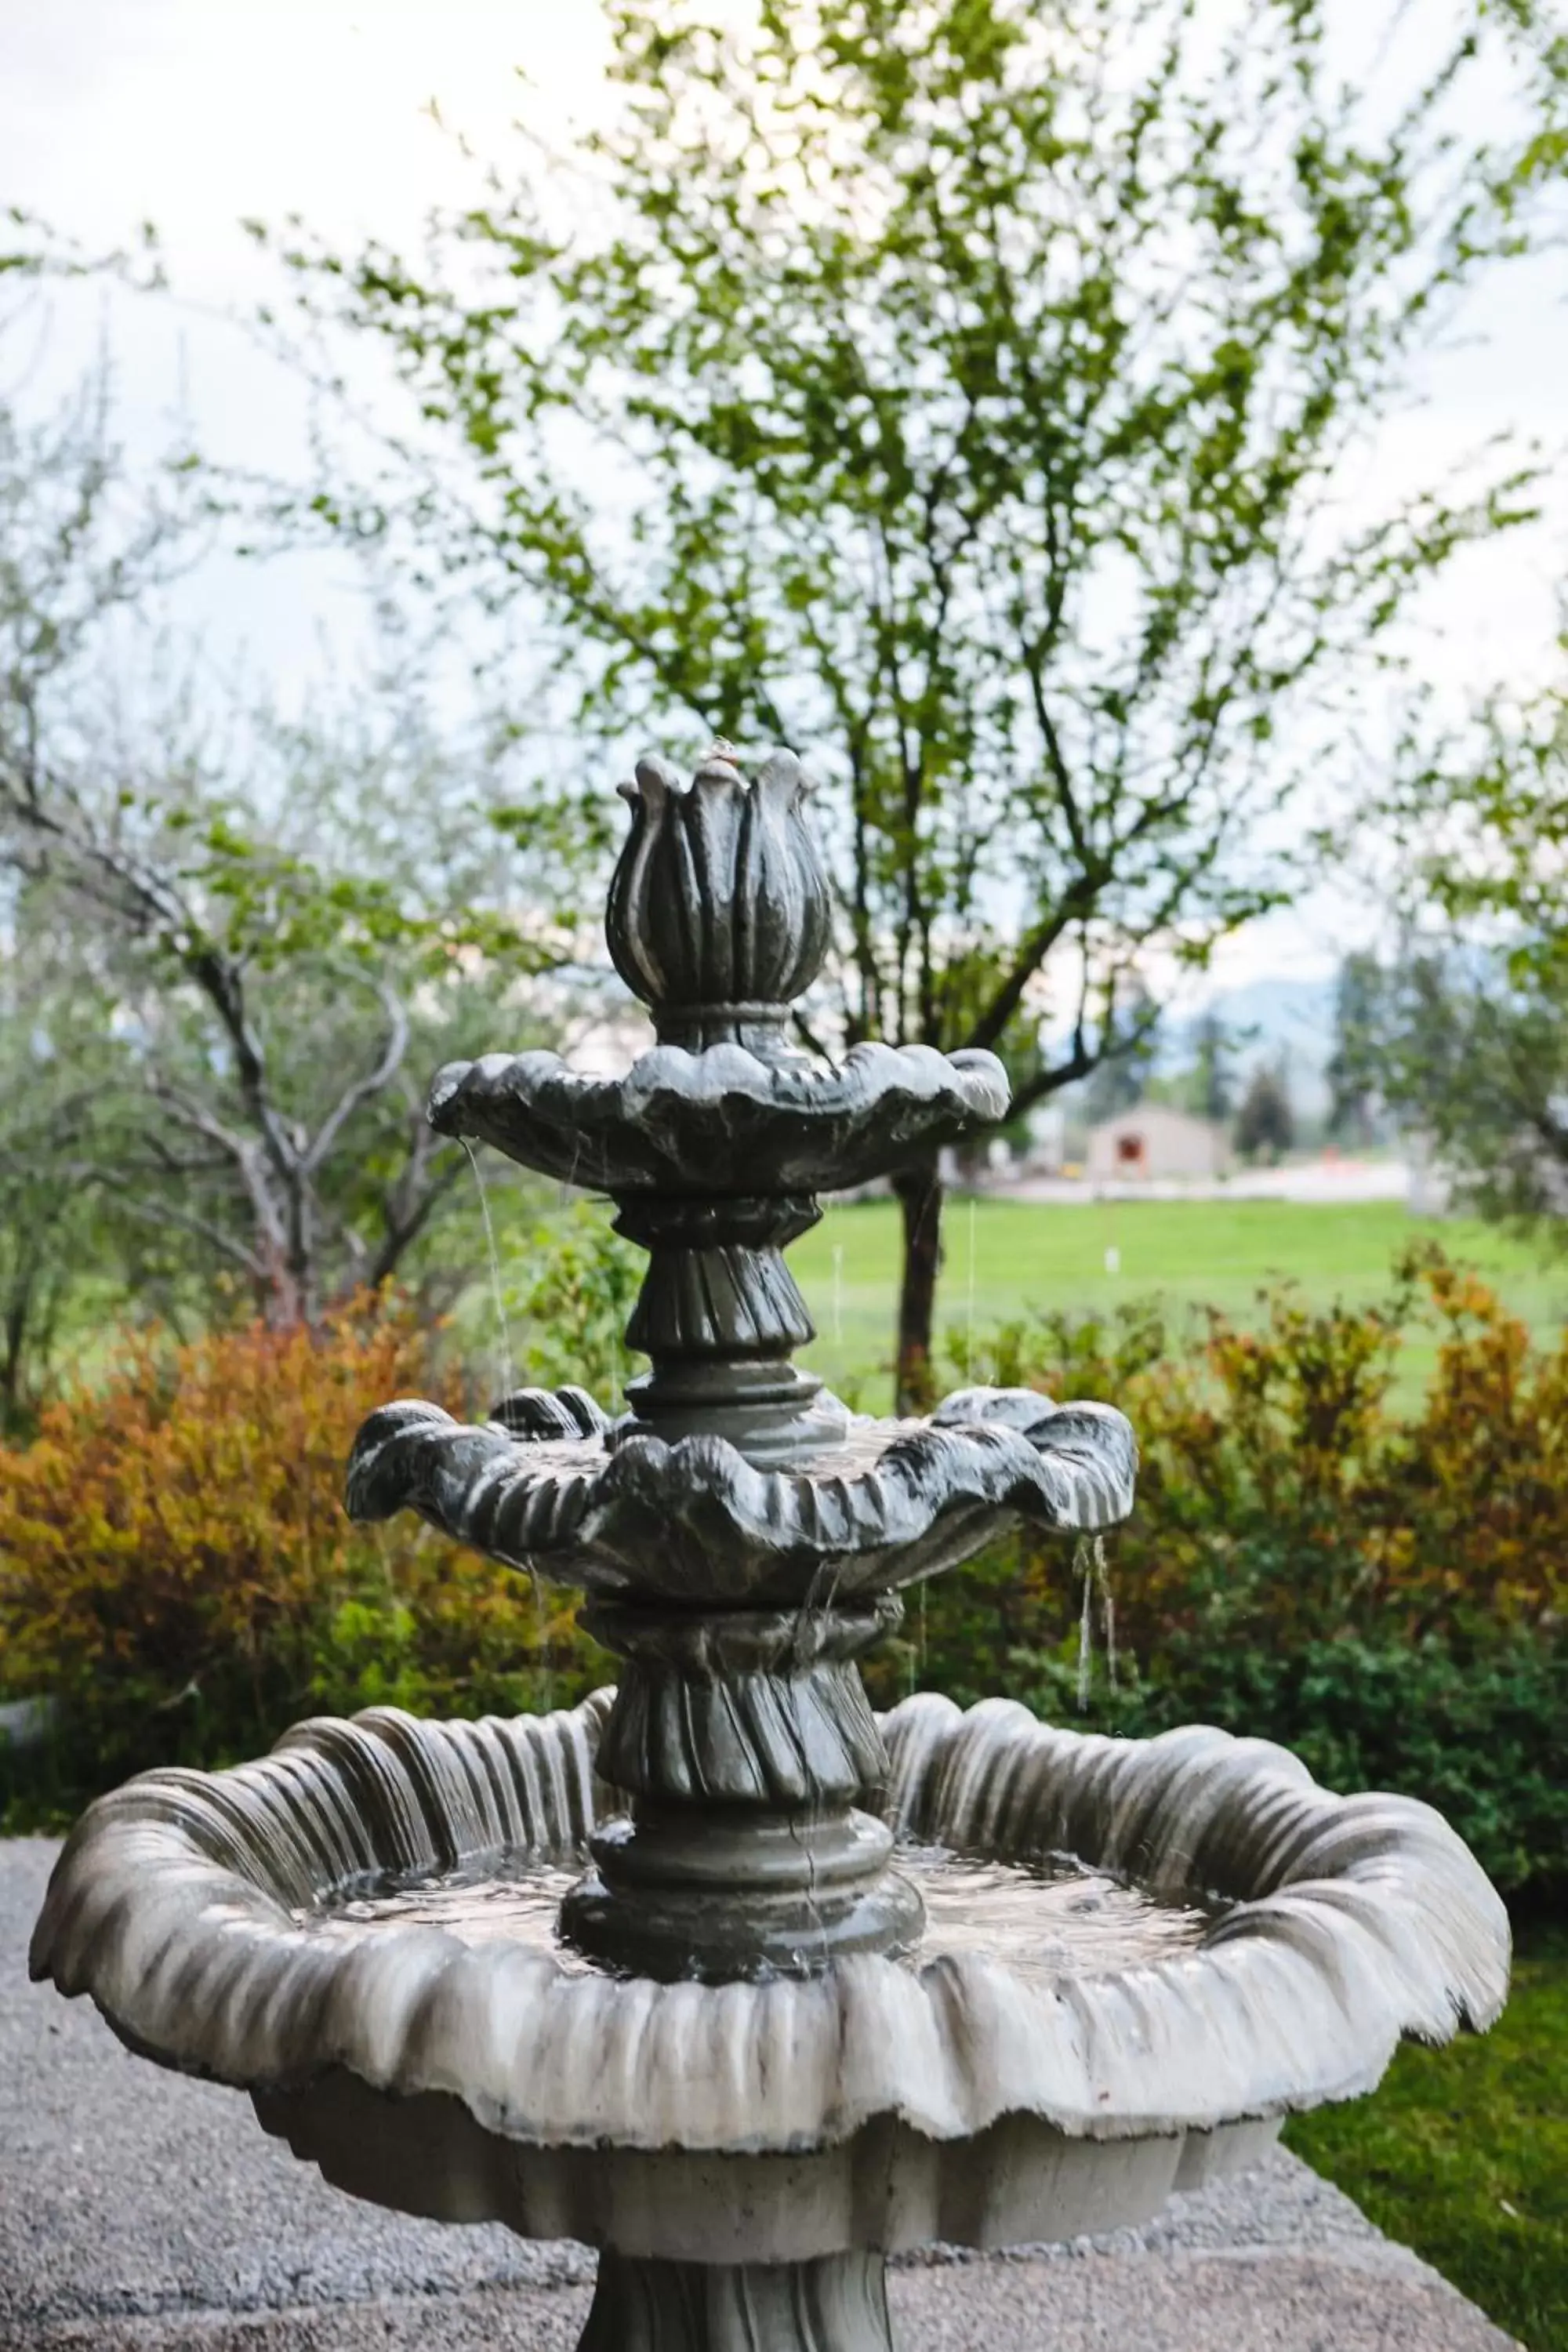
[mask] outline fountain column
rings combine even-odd
[[[578,2352],[892,2352],[882,2254],[854,2252],[795,2263],[720,2265],[633,2258],[607,2250],[601,2253],[594,2305]]]
[[[904,1952],[919,1941],[924,1909],[917,1889],[889,1866],[892,1833],[873,1811],[889,1764],[855,1661],[902,1617],[895,1594],[837,1604],[827,1559],[816,1591],[798,1609],[598,1602],[584,1611],[584,1624],[625,1663],[596,1767],[632,1808],[590,1840],[594,1867],[563,1905],[562,1934],[588,1955],[641,1975],[720,1983],[821,1969],[846,1954]],[[626,790],[634,822],[611,887],[605,933],[617,971],[651,1011],[659,1045],[705,1057],[732,1047],[809,1090],[810,1070],[790,1047],[789,1006],[819,970],[830,931],[828,883],[800,812],[802,780],[793,758],[775,757],[748,788],[727,744],[715,744],[687,792],[650,760]],[[617,1443],[722,1440],[754,1468],[829,1467],[849,1435],[846,1411],[790,1359],[815,1331],[782,1251],[819,1218],[816,1199],[779,1167],[757,1167],[747,1192],[715,1188],[700,1155],[668,1136],[681,1189],[616,1189],[617,1230],[648,1250],[648,1269],[626,1338],[652,1368],[630,1384]],[[793,2263],[711,2264],[640,2258],[605,2248],[582,2352],[891,2352],[882,2253],[861,2251]]]
[[[887,1757],[854,1660],[900,1621],[896,1596],[860,1604],[773,1612],[591,1605],[583,1617],[589,1631],[627,1662],[597,1758],[599,1774],[633,1801],[630,1816],[610,1822],[590,1841],[595,1868],[565,1900],[562,1932],[591,1956],[639,1974],[718,1982],[810,1970],[851,1953],[906,1950],[918,1939],[924,1913],[917,1889],[889,1866],[892,1833],[860,1801],[875,1801],[887,1775]]]
[[[563,1906],[563,1933],[590,1956],[638,1973],[718,1982],[821,1968],[846,1953],[903,1951],[918,1939],[923,1914],[917,1890],[888,1868],[892,1836],[872,1811],[888,1764],[855,1661],[902,1615],[894,1595],[837,1605],[830,1559],[799,1608],[769,1612],[694,1596],[690,1605],[592,1605],[584,1622],[626,1665],[599,1756],[599,1771],[632,1805],[592,1841],[595,1868]],[[814,1075],[789,1043],[790,1002],[817,973],[829,936],[829,886],[801,812],[802,777],[794,759],[777,755],[749,787],[721,743],[682,790],[656,761],[643,761],[627,795],[634,820],[611,887],[605,929],[616,967],[649,1008],[660,1045],[694,1056],[693,1075],[739,1054],[808,1100]],[[716,1181],[701,1153],[674,1127],[661,1139],[679,1170],[679,1187],[615,1187],[618,1229],[648,1250],[648,1268],[626,1337],[652,1365],[626,1389],[631,1413],[611,1434],[615,1444],[721,1441],[752,1467],[830,1469],[848,1441],[849,1415],[790,1359],[815,1332],[782,1251],[818,1219],[817,1200],[784,1169],[757,1166],[744,1192]]]

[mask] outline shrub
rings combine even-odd
[[[518,1254],[519,1274],[505,1293],[506,1319],[520,1339],[519,1377],[529,1384],[552,1388],[573,1383],[582,1386],[612,1413],[621,1409],[620,1392],[631,1373],[643,1369],[644,1360],[626,1348],[624,1333],[639,1292],[647,1260],[643,1251],[616,1234],[598,1202],[580,1202],[537,1229]]]
[[[1431,1637],[1410,1646],[1343,1636],[1284,1648],[1177,1637],[1147,1675],[1131,1666],[1112,1688],[1102,1671],[1095,1679],[1089,1715],[1093,1728],[1142,1738],[1194,1720],[1274,1741],[1296,1752],[1323,1784],[1347,1790],[1379,1787],[1417,1796],[1441,1811],[1471,1847],[1495,1884],[1521,1908],[1554,1913],[1568,1903],[1568,1645],[1510,1633],[1490,1648],[1467,1660]],[[1050,1653],[1014,1652],[1002,1676],[1010,1693],[1049,1718],[1071,1718],[1078,1711],[1078,1661],[1070,1640]]]
[[[1479,1283],[1430,1252],[1407,1259],[1376,1307],[1310,1309],[1289,1288],[1267,1294],[1254,1328],[1210,1312],[1193,1335],[1145,1304],[1103,1318],[1038,1317],[985,1339],[999,1381],[1118,1402],[1135,1422],[1143,1453],[1137,1512],[1112,1544],[1118,1662],[1114,1682],[1100,1604],[1086,1720],[1137,1735],[1194,1718],[1281,1741],[1331,1786],[1405,1789],[1441,1807],[1511,1897],[1543,1906],[1568,1901],[1568,1340],[1542,1349]],[[432,1713],[506,1711],[573,1698],[614,1670],[572,1624],[575,1597],[479,1559],[402,1517],[382,1528],[353,1529],[340,1507],[342,1467],[358,1422],[390,1396],[419,1391],[463,1410],[454,1377],[403,1312],[345,1313],[318,1336],[246,1328],[184,1345],[136,1339],[112,1381],[50,1408],[31,1447],[0,1456],[0,1696],[55,1693],[63,1708],[51,1785],[59,1809],[153,1762],[216,1763],[258,1750],[300,1715],[389,1700]],[[967,1702],[1003,1689],[1057,1718],[1079,1713],[1079,1580],[1068,1548],[1016,1535],[913,1595],[904,1638],[870,1662],[868,1678],[882,1704],[920,1683]],[[527,1375],[611,1389],[636,1266],[596,1221],[582,1215],[541,1240],[521,1305]],[[1433,1375],[1410,1410],[1394,1403],[1399,1353],[1415,1330],[1436,1328]],[[47,1795],[36,1776],[13,1799],[13,1820]]]
[[[217,1764],[259,1750],[300,1716],[386,1701],[437,1712],[505,1711],[575,1696],[600,1677],[571,1621],[572,1600],[452,1545],[405,1516],[377,1528],[354,1528],[340,1502],[344,1460],[359,1422],[387,1398],[417,1391],[458,1407],[462,1401],[406,1314],[367,1308],[341,1315],[318,1333],[247,1326],[179,1346],[156,1334],[130,1340],[119,1371],[99,1392],[79,1391],[47,1409],[34,1444],[0,1456],[0,1696],[50,1693],[58,1702],[59,1733],[47,1758],[10,1766],[14,1813],[52,1793],[62,1805],[154,1763]]]
[[[1044,1315],[986,1341],[1003,1381],[1116,1401],[1134,1419],[1142,1452],[1138,1509],[1112,1546],[1120,1687],[1112,1688],[1102,1624],[1087,1717],[1100,1727],[1141,1733],[1198,1718],[1293,1746],[1329,1785],[1403,1789],[1445,1810],[1505,1891],[1528,1901],[1561,1905],[1568,1889],[1568,1338],[1542,1349],[1480,1283],[1428,1249],[1401,1264],[1387,1298],[1372,1307],[1309,1309],[1289,1287],[1266,1294],[1256,1328],[1210,1311],[1189,1344],[1147,1305],[1083,1320]],[[916,1679],[965,1700],[1001,1687],[1058,1717],[1078,1712],[1080,1587],[1066,1548],[1019,1536],[932,1588],[900,1656],[880,1667],[880,1694]],[[1400,1350],[1416,1328],[1436,1328],[1435,1370],[1415,1408],[1402,1412],[1392,1402]]]

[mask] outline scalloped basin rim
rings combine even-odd
[[[832,2145],[889,2116],[936,2141],[968,2137],[1015,2112],[1037,2116],[1068,2136],[1110,2138],[1196,2130],[1352,2095],[1375,2084],[1403,2032],[1435,2041],[1491,2021],[1507,1993],[1507,1913],[1467,1849],[1432,1810],[1410,1799],[1329,1795],[1285,1751],[1198,1727],[1135,1743],[1055,1730],[1010,1703],[990,1700],[966,1713],[924,1694],[884,1718],[892,1768],[887,1811],[902,1834],[977,1854],[1073,1853],[1166,1895],[1210,1889],[1237,1905],[1196,1949],[1137,1969],[1041,1988],[988,1961],[950,1957],[918,1970],[887,1959],[851,1959],[817,1977],[712,1988],[564,1973],[553,1961],[414,1927],[331,1948],[289,1925],[289,1906],[359,1872],[429,1869],[468,1853],[580,1851],[596,1813],[594,1756],[608,1697],[601,1692],[572,1712],[503,1721],[420,1723],[390,1708],[297,1727],[269,1758],[221,1773],[153,1772],[89,1808],[62,1853],[32,1942],[32,1973],[93,1998],[118,2032],[165,2063],[244,2087],[298,2082],[334,2066],[393,2094],[453,2093],[487,2130],[545,2146],[782,2151]]]
[[[831,1066],[767,1062],[735,1043],[718,1044],[695,1053],[675,1045],[655,1045],[643,1051],[622,1075],[607,1076],[579,1071],[548,1048],[533,1048],[514,1055],[498,1052],[443,1065],[434,1076],[427,1098],[433,1121],[473,1073],[492,1087],[506,1076],[519,1097],[544,1084],[606,1102],[673,1094],[687,1103],[716,1104],[732,1097],[816,1113],[838,1109],[847,1098],[859,1104],[897,1092],[931,1100],[945,1091],[972,1103],[980,1116],[1001,1117],[1011,1097],[1005,1071],[997,1056],[975,1047],[946,1055],[923,1045],[896,1046],[869,1040],[852,1046]]]
[[[737,1044],[721,1044],[693,1053],[676,1045],[655,1045],[617,1077],[578,1073],[545,1048],[451,1064],[437,1072],[428,1099],[428,1118],[443,1132],[483,1139],[517,1160],[567,1181],[606,1189],[617,1197],[652,1191],[709,1198],[747,1190],[765,1169],[767,1193],[787,1198],[868,1180],[894,1167],[912,1148],[952,1140],[1005,1115],[1010,1095],[1005,1075],[994,1057],[978,1048],[948,1058],[927,1046],[856,1045],[834,1067],[764,1061]]]
[[[718,1433],[689,1434],[671,1444],[651,1433],[606,1436],[597,1408],[553,1415],[549,1435],[458,1423],[439,1407],[412,1399],[383,1406],[365,1422],[352,1450],[346,1491],[351,1516],[374,1520],[411,1507],[445,1532],[483,1552],[588,1588],[747,1606],[800,1606],[820,1584],[824,1560],[834,1561],[837,1591],[847,1600],[928,1576],[969,1555],[987,1534],[1019,1516],[1068,1531],[1105,1529],[1132,1508],[1138,1450],[1128,1420],[1114,1408],[1083,1401],[1059,1406],[1033,1391],[969,1389],[951,1397],[923,1423],[851,1422],[852,1451],[801,1466],[757,1466]]]

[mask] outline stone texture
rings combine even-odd
[[[895,2345],[912,2352],[1515,2352],[1514,2341],[1439,2282],[1362,2274],[1312,2260],[1275,2257],[1257,2263],[1148,2258],[1087,2263],[1044,2279],[998,2265],[976,2274],[894,2273],[888,2290]],[[290,2312],[253,2318],[86,2323],[18,2338],[16,2352],[574,2352],[589,2308],[590,2290],[518,2288],[432,2300]]]
[[[632,1428],[664,1437],[721,1436],[755,1465],[794,1464],[836,1448],[849,1423],[847,1409],[790,1360],[814,1330],[782,1251],[818,1218],[817,1191],[869,1180],[1003,1116],[1009,1094],[1003,1065],[986,1051],[952,1055],[865,1040],[826,1066],[795,1049],[791,1005],[821,968],[832,932],[829,883],[803,814],[806,782],[795,754],[775,751],[748,781],[729,745],[716,743],[689,785],[652,756],[623,788],[633,819],[611,882],[605,931],[616,969],[652,1013],[658,1045],[619,1078],[586,1078],[545,1052],[453,1065],[437,1074],[428,1115],[442,1132],[488,1143],[525,1166],[614,1195],[617,1227],[650,1254],[644,1286],[626,1337],[651,1363],[626,1389]]]
[[[494,1558],[584,1587],[592,1595],[719,1609],[820,1608],[831,1598],[852,1601],[911,1583],[957,1563],[1018,1517],[1070,1533],[1113,1527],[1132,1508],[1137,1450],[1124,1415],[1091,1402],[1058,1407],[1036,1391],[974,1389],[949,1399],[928,1422],[902,1423],[852,1417],[833,1447],[804,1465],[759,1466],[720,1434],[689,1435],[673,1444],[627,1424],[565,1435],[560,1423],[583,1410],[564,1403],[552,1420],[531,1392],[504,1401],[494,1422],[465,1426],[434,1404],[401,1400],[373,1414],[354,1443],[346,1497],[355,1517],[374,1521],[411,1507],[443,1532]]]
[[[1377,2082],[1402,2031],[1437,2040],[1495,2015],[1507,1989],[1507,1915],[1465,1847],[1429,1808],[1402,1798],[1331,1796],[1284,1750],[1199,1728],[1128,1743],[1058,1731],[1001,1701],[968,1712],[923,1695],[887,1717],[889,1819],[921,1841],[1016,1860],[1068,1851],[1178,1902],[1218,1893],[1226,1903],[1198,1945],[1131,1969],[1037,1979],[984,1954],[949,1954],[922,1967],[874,1957],[842,1959],[822,1973],[710,1987],[563,1971],[547,1949],[504,1942],[469,1947],[434,1927],[383,1924],[330,1937],[303,1934],[294,1913],[342,1885],[437,1872],[489,1857],[580,1853],[598,1802],[594,1767],[606,1694],[577,1711],[511,1723],[424,1724],[391,1710],[297,1728],[271,1759],[220,1775],[153,1774],[96,1804],[68,1842],[33,1940],[32,1967],[68,1992],[89,1991],[137,2047],[242,2086],[287,2084],[331,2068],[379,2093],[437,2095],[479,2128],[450,2142],[453,2210],[547,2233],[594,2217],[593,2235],[621,2243],[621,2211],[639,2210],[568,2182],[552,2204],[550,2149],[691,2150],[750,2159],[788,2151],[801,2221],[759,2212],[760,2172],[717,2166],[702,2189],[713,2227],[752,2214],[760,2243],[736,2242],[728,2260],[955,2235],[992,2243],[1031,2233],[1028,2179],[1051,2214],[1062,2141],[1107,2141],[1093,2192],[1145,2214],[1177,2179],[1178,2136],[1361,2092]],[[397,2108],[347,2134],[395,2171]],[[864,2183],[888,2161],[891,2219],[868,2242]],[[530,2175],[482,2149],[486,2137],[544,2144]],[[1035,2118],[1038,2147],[974,2141],[1006,2118]],[[915,2136],[902,2154],[858,2145],[892,2116]],[[278,2121],[308,2146],[314,2127],[297,2112]]]
[[[793,2352],[891,2352],[884,2258],[855,2252],[783,2266],[637,2261],[606,2252],[601,2255],[593,2305],[582,2341],[582,2352],[763,2352],[767,2346],[789,2346]]]
[[[582,2245],[527,2243],[493,2226],[454,2228],[406,2220],[339,2195],[251,2125],[236,2093],[132,2063],[93,2010],[26,1981],[25,1942],[57,1850],[50,1841],[0,1841],[0,2341],[5,2352],[571,2352],[589,2309],[595,2259]],[[938,2251],[889,2273],[895,2338],[909,2352],[1502,2352],[1510,2341],[1408,2253],[1375,2232],[1349,2200],[1291,2158],[1281,2156],[1198,2195],[1175,2197],[1148,2227],[1047,2251],[951,2261]]]
[[[545,1048],[446,1066],[432,1083],[431,1122],[444,1132],[485,1143],[554,1179],[612,1192],[752,1198],[764,1171],[770,1193],[788,1200],[870,1181],[912,1153],[939,1147],[1004,1116],[1009,1097],[1002,1064],[984,1050],[943,1055],[926,1046],[855,1045],[832,1068],[767,1061],[738,1045],[719,1045],[701,1055],[659,1045],[642,1055],[620,1078],[581,1075]]]
[[[785,1010],[817,977],[831,940],[832,902],[828,880],[804,813],[808,786],[798,759],[786,750],[774,750],[748,787],[731,744],[714,743],[689,786],[656,756],[640,759],[633,782],[619,787],[631,813],[630,831],[611,885],[605,929],[612,960],[629,990],[651,1010],[659,1039],[698,1050],[736,1042],[769,1060],[788,1061]]]

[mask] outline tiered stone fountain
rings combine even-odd
[[[447,1068],[435,1081],[432,1120],[551,1175],[608,1192],[650,1263],[626,1338],[651,1360],[614,1421],[579,1389],[510,1394],[476,1428],[416,1402],[388,1404],[361,1433],[349,1471],[349,1508],[367,1519],[411,1507],[455,1538],[585,1591],[584,1622],[626,1663],[617,1690],[544,1717],[426,1724],[392,1709],[299,1726],[266,1759],[221,1773],[152,1772],[91,1807],[63,1852],[33,1941],[33,1972],[92,1998],[133,2051],[249,2090],[261,2122],[345,2189],[412,2212],[587,2240],[602,2250],[589,2352],[886,2352],[886,2254],[937,2238],[983,2247],[1122,2224],[1266,2147],[1286,2112],[1369,2089],[1404,2032],[1436,2040],[1492,2020],[1507,1990],[1507,1918],[1468,1853],[1432,1810],[1404,1798],[1330,1796],[1283,1750],[1201,1727],[1131,1743],[1059,1731],[1000,1701],[970,1710],[922,1695],[874,1719],[854,1661],[899,1622],[902,1588],[958,1563],[1018,1517],[1068,1532],[1109,1528],[1132,1507],[1136,1447],[1118,1412],[971,1388],[920,1423],[858,1418],[790,1361],[812,1328],[782,1251],[814,1222],[823,1188],[861,1183],[1003,1113],[1007,1087],[992,1056],[862,1044],[826,1068],[793,1050],[789,1008],[825,957],[830,894],[804,819],[797,762],[776,752],[750,782],[721,745],[686,787],[656,760],[639,766],[606,923],[616,968],[651,1011],[658,1042],[617,1081],[583,1079],[542,1052]]]

